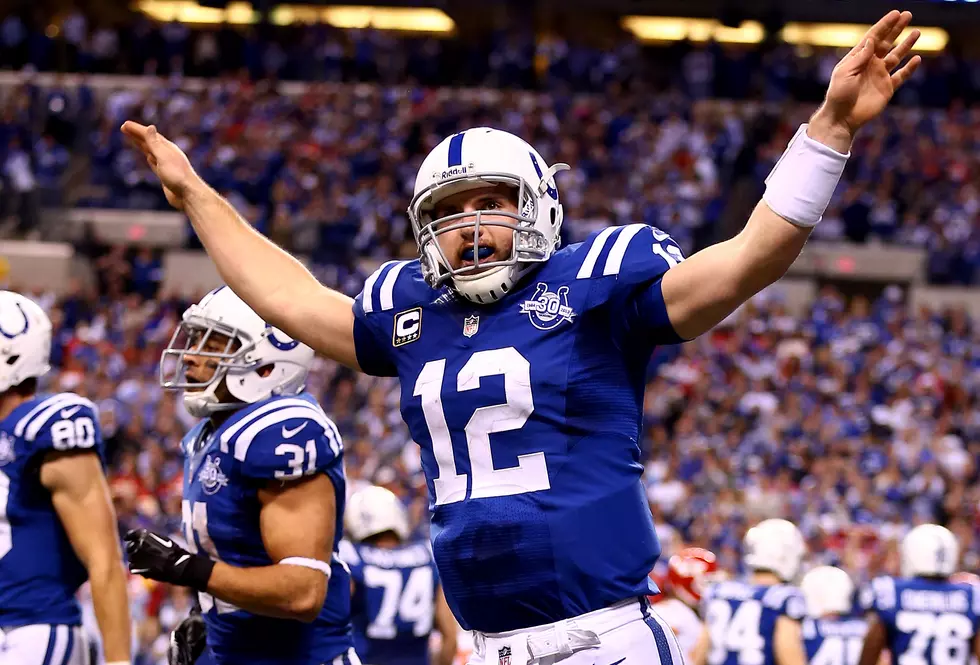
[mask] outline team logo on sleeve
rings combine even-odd
[[[0,432],[0,468],[15,460],[14,443],[13,439],[8,436],[5,432]]]
[[[198,475],[198,479],[200,482],[203,490],[206,495],[213,495],[228,484],[228,478],[220,468],[220,458],[216,456],[212,458],[209,454],[204,464]]]
[[[558,288],[557,292],[551,292],[546,284],[538,283],[534,297],[522,303],[520,312],[528,314],[531,323],[540,330],[552,330],[564,322],[571,322],[576,314],[568,304],[568,295],[569,287],[564,285]]]
[[[396,314],[394,318],[392,343],[395,348],[418,340],[420,338],[422,311],[420,307],[418,307]]]
[[[498,649],[498,665],[511,665],[512,649],[508,646],[504,646]]]

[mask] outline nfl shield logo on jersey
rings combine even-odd
[[[498,651],[498,665],[511,665],[511,659],[512,651],[511,647],[507,646],[502,646]]]
[[[478,331],[479,325],[479,315],[472,315],[464,318],[463,333],[466,338],[473,337]]]
[[[213,495],[223,487],[228,484],[228,477],[220,470],[220,458],[208,455],[204,464],[198,475],[204,493],[208,495]]]
[[[546,284],[538,283],[533,299],[521,303],[521,313],[527,313],[531,322],[536,328],[547,331],[554,329],[563,322],[571,322],[575,314],[568,304],[568,286],[560,286],[556,292],[551,292]]]

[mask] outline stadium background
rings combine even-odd
[[[55,321],[54,366],[46,388],[81,392],[99,403],[108,452],[111,487],[123,530],[138,526],[179,532],[181,469],[178,441],[192,421],[179,402],[157,387],[157,360],[181,312],[218,280],[181,216],[168,210],[154,178],[116,131],[123,118],[155,123],[187,150],[198,169],[258,229],[303,258],[322,281],[354,295],[379,261],[416,252],[404,214],[417,165],[438,139],[462,126],[493,125],[524,136],[552,161],[568,161],[575,169],[560,178],[568,243],[608,224],[647,222],[669,231],[688,253],[734,234],[761,193],[762,181],[795,129],[819,101],[842,45],[854,43],[862,30],[841,23],[869,24],[891,6],[880,2],[566,0],[562,2],[441,2],[421,14],[409,4],[352,10],[331,6],[142,1],[138,3],[5,2],[0,23],[0,235],[0,285],[32,294]],[[911,525],[933,520],[950,526],[964,545],[963,569],[978,570],[980,554],[980,333],[980,188],[980,77],[975,40],[980,4],[923,0],[904,3],[924,28],[925,64],[883,117],[861,133],[834,202],[791,274],[695,343],[659,350],[650,369],[643,438],[649,499],[667,553],[684,543],[705,546],[717,552],[723,569],[738,572],[740,536],[755,520],[777,515],[795,520],[809,540],[811,562],[840,564],[859,580],[896,570],[896,539]],[[394,490],[408,505],[420,538],[426,531],[425,487],[417,452],[397,411],[397,385],[318,361],[310,385],[344,434],[351,487],[372,481]],[[131,579],[139,665],[161,663],[166,633],[190,607],[186,593]]]

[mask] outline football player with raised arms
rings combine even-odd
[[[883,650],[887,648],[895,665],[968,665],[974,657],[980,658],[980,586],[966,582],[951,581],[959,562],[959,544],[953,533],[944,527],[934,524],[922,524],[910,530],[900,543],[900,559],[901,577],[881,577],[874,579],[862,595],[862,602],[869,615],[869,628],[860,656],[859,665],[876,665]]]
[[[807,572],[801,581],[800,587],[806,601],[807,615],[802,624],[802,632],[809,665],[857,665],[867,630],[867,623],[861,616],[854,616],[855,604],[855,586],[849,575],[842,569],[830,566],[819,566]]]
[[[169,537],[142,529],[126,534],[130,570],[145,577],[197,590],[201,614],[192,613],[171,635],[171,664],[191,665],[199,658],[209,665],[360,665],[353,648],[350,624],[350,577],[345,565],[334,553],[341,537],[346,485],[340,435],[315,400],[304,388],[314,351],[267,324],[227,287],[220,287],[187,310],[160,362],[161,386],[181,391],[188,412],[202,419],[181,441],[185,457],[182,514],[186,549]]]
[[[674,638],[642,599],[651,591],[648,575],[660,551],[641,481],[639,437],[646,366],[654,347],[697,337],[787,271],[821,218],[845,166],[854,131],[879,114],[919,63],[917,55],[900,69],[918,34],[894,44],[912,16],[895,11],[881,19],[835,69],[824,104],[798,132],[768,179],[766,194],[739,235],[687,258],[665,232],[640,224],[607,228],[574,246],[557,248],[563,216],[555,175],[567,166],[549,163],[531,146],[516,136],[487,127],[460,131],[437,144],[421,164],[408,214],[421,253],[417,260],[387,262],[368,279],[356,300],[321,285],[301,263],[257,232],[196,174],[183,152],[154,128],[127,121],[122,131],[141,150],[160,179],[169,202],[186,213],[225,281],[267,321],[331,359],[372,375],[398,376],[401,384],[401,412],[420,451],[429,492],[433,552],[449,605],[464,628],[476,631],[474,665],[508,661],[513,665],[560,659],[567,665],[589,665],[601,661],[671,662],[681,659]]]
[[[802,535],[794,524],[782,519],[767,519],[748,530],[743,540],[743,561],[749,573],[748,580],[727,580],[709,587],[704,594],[702,611],[705,627],[691,658],[692,665],[805,665],[807,661],[801,634],[801,622],[806,612],[805,600],[800,590],[792,584],[798,574],[806,548]]]
[[[109,665],[130,665],[131,632],[125,573],[117,530],[115,515],[103,469],[103,444],[95,404],[73,393],[39,394],[37,381],[50,370],[52,324],[42,309],[33,301],[17,293],[0,290],[0,665],[48,664],[85,665],[90,660],[75,592],[89,579],[93,604],[102,639],[104,656]]]
[[[455,659],[459,628],[444,597],[427,542],[411,542],[407,513],[399,500],[390,490],[370,485],[351,496],[345,516],[347,532],[352,542],[341,541],[340,555],[352,570],[352,616],[356,650],[364,665],[451,665]],[[430,659],[429,641],[434,627],[440,633],[441,641],[439,653]]]

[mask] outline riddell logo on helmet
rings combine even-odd
[[[467,166],[455,166],[439,172],[435,172],[433,175],[434,178],[439,178],[444,179],[467,174],[469,170],[473,169],[475,165],[471,164]]]

